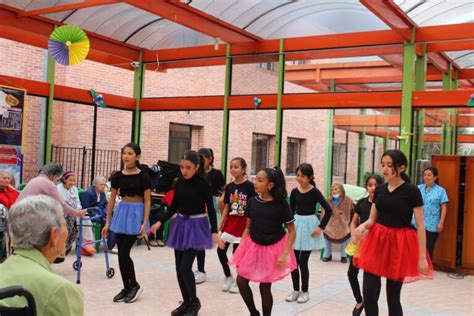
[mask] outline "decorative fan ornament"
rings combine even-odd
[[[83,61],[89,52],[90,44],[89,40],[85,32],[79,27],[72,25],[65,25],[55,29],[51,34],[48,43],[48,51],[55,60],[57,62],[64,65],[74,65]]]

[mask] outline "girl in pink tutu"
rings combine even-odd
[[[229,264],[235,264],[237,269],[237,284],[243,299],[252,316],[261,315],[256,308],[248,281],[259,282],[262,302],[263,316],[271,315],[273,300],[271,289],[272,283],[282,279],[298,266],[292,248],[296,236],[293,214],[286,200],[287,196],[285,180],[283,173],[278,167],[264,169],[258,172],[254,183],[255,191],[260,196],[249,199],[245,213],[247,223],[239,246]],[[282,226],[286,226],[286,231]]]
[[[378,300],[381,288],[381,277],[385,277],[387,281],[386,287],[389,316],[403,315],[400,299],[402,284],[420,279],[432,278],[433,269],[426,251],[426,238],[423,217],[423,202],[421,194],[417,187],[410,183],[410,179],[405,172],[408,164],[406,156],[399,150],[388,150],[382,156],[381,162],[383,175],[387,183],[377,187],[375,191],[369,219],[353,231],[353,241],[356,242],[361,239],[366,230],[370,230],[367,236],[361,243],[359,252],[354,256],[354,265],[358,268],[364,270],[363,287],[364,306],[367,316],[373,316],[378,315]],[[411,227],[411,220],[414,213],[417,226],[417,231]]]

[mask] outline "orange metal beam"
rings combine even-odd
[[[470,39],[471,40],[465,40],[449,42],[435,43],[428,43],[427,46],[427,52],[442,52],[455,51],[474,50],[474,40]]]
[[[458,71],[458,79],[474,79],[474,69],[462,69]]]
[[[428,42],[426,43],[439,42],[447,42],[465,40],[472,40],[474,37],[474,22],[469,22],[467,23],[444,25],[417,27],[415,36],[415,40],[417,43],[421,43]]]
[[[399,133],[395,131],[386,129],[387,128],[370,127],[366,127],[346,126],[340,126],[335,128],[339,129],[344,130],[352,132],[359,133],[365,132],[367,136],[376,136],[384,138],[388,136],[389,138],[393,140],[397,140],[398,138]]]
[[[457,138],[457,143],[473,143],[474,145],[474,135],[458,135]],[[442,141],[441,140],[441,136],[438,134],[425,134],[424,137],[425,142],[434,142],[434,143]]]
[[[28,94],[34,96],[45,97],[49,96],[49,83],[3,75],[0,75],[0,82],[6,85],[26,89]],[[55,85],[54,88],[55,100],[83,104],[92,104],[92,98],[89,90],[75,88],[59,85]],[[127,110],[134,110],[137,102],[132,98],[105,93],[97,91],[104,96],[105,103],[110,107]]]
[[[414,91],[413,94],[413,100],[412,98],[413,107],[457,107],[459,106],[464,107],[472,94],[474,94],[474,90],[456,90],[452,91]]]
[[[402,36],[405,41],[410,41],[411,37],[411,30],[415,27],[415,23],[391,0],[359,0],[362,4],[379,18],[387,25],[392,29]]]
[[[348,126],[371,127],[377,126],[392,127],[396,127],[400,126],[400,115],[336,115],[333,120],[334,126],[338,127],[343,126]],[[446,112],[440,110],[440,112],[435,114],[431,110],[427,116],[426,115],[424,125],[427,127],[439,127],[447,118]],[[459,127],[474,127],[474,118],[467,116],[457,115],[456,125]]]
[[[219,38],[228,43],[247,46],[245,43],[251,44],[262,39],[257,36],[239,28],[233,25],[183,3],[179,1],[171,1],[173,0],[163,1],[135,0],[126,0],[127,3],[138,8],[164,18],[178,24],[215,38]]]
[[[87,1],[66,4],[62,5],[54,6],[49,7],[35,10],[19,12],[17,17],[25,17],[41,15],[71,10],[84,8],[104,5],[111,4],[119,2],[122,2],[122,0],[85,0]]]

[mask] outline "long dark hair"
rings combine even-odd
[[[308,163],[301,163],[296,169],[295,173],[301,172],[301,174],[305,176],[310,180],[309,183],[315,187],[316,187],[316,185],[314,181],[314,171],[312,165]]]
[[[213,166],[214,158],[214,154],[212,149],[210,148],[201,148],[196,152],[200,155],[201,155],[206,158],[209,159],[209,164],[212,168]]]
[[[382,184],[384,182],[381,176],[377,174],[370,174],[366,179],[365,184],[365,188],[367,188],[368,184],[371,179],[374,179],[376,181],[377,185],[378,186]]]
[[[122,152],[123,154],[123,150],[128,147],[129,148],[133,150],[136,155],[137,156],[141,155],[141,148],[135,143],[131,142],[127,144],[122,148]],[[136,166],[140,169],[142,169],[140,165],[140,163],[138,159],[136,161]]]
[[[428,171],[428,170],[432,172],[432,173],[436,178],[435,183],[439,185],[438,172],[437,168],[433,166],[432,166],[425,168],[423,172],[424,175],[424,172]]]
[[[382,154],[382,160],[384,156],[389,156],[392,160],[392,170],[395,174],[399,175],[398,169],[403,166],[405,166],[405,170],[407,169],[408,163],[407,159],[405,155],[402,151],[395,149],[391,149],[393,150],[388,150]],[[402,171],[401,173],[400,171],[400,176],[405,182],[410,183],[411,183],[411,179],[410,178],[405,172],[406,171]]]
[[[205,179],[206,179],[206,176],[204,168],[204,156],[193,150],[188,150],[182,155],[181,160],[185,160],[189,161],[195,165],[199,165],[199,167],[197,171],[197,174]]]
[[[274,199],[279,202],[286,202],[287,195],[285,178],[283,173],[279,167],[275,167],[273,168],[266,168],[262,170],[266,174],[268,181],[274,184],[272,188],[269,192]]]

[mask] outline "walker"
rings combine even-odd
[[[3,257],[7,258],[9,257],[11,253],[11,249],[10,236],[9,236],[7,219],[8,209],[2,204],[0,204],[0,255]],[[0,260],[1,262],[1,257]]]
[[[79,219],[79,231],[78,238],[76,242],[76,254],[77,260],[73,262],[73,269],[77,271],[77,279],[76,283],[80,285],[80,274],[82,265],[81,256],[81,248],[86,245],[93,244],[98,244],[102,243],[104,247],[104,252],[106,267],[106,277],[110,279],[114,277],[115,273],[115,269],[109,266],[108,254],[109,250],[107,244],[106,238],[102,237],[101,239],[95,240],[88,242],[83,242],[83,227],[91,227],[91,225],[84,225],[83,222],[85,220],[89,220],[93,221],[101,219],[101,214],[95,215],[96,208],[89,208],[87,210],[90,215]]]

